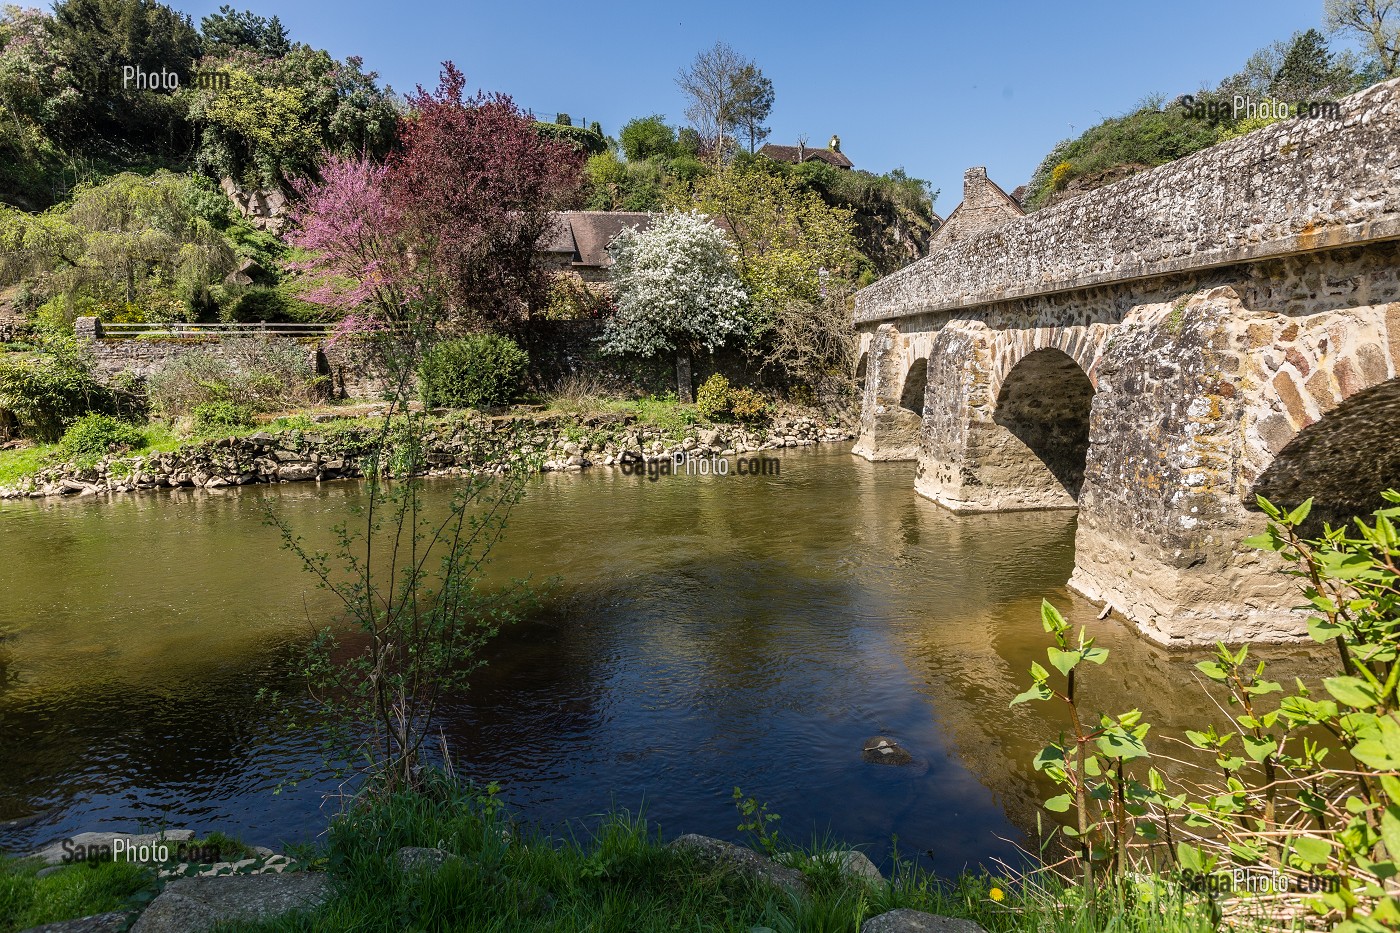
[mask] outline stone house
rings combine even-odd
[[[758,153],[776,161],[798,164],[811,161],[820,161],[837,168],[850,170],[854,167],[853,163],[841,150],[841,142],[839,136],[833,134],[826,149],[808,148],[803,142],[796,146],[789,146],[766,144],[759,149]]]
[[[964,196],[962,201],[934,232],[929,241],[929,251],[945,248],[967,236],[1000,226],[1025,215],[1020,202],[987,177],[986,167],[973,167],[966,171],[964,177]]]
[[[558,221],[538,246],[544,266],[550,272],[567,274],[588,285],[606,285],[612,258],[606,249],[622,231],[629,228],[646,230],[656,215],[642,212],[569,211],[557,215]]]

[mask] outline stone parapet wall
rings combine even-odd
[[[1286,120],[992,229],[967,236],[856,293],[856,322],[868,323],[1164,275],[1400,237],[1400,82],[1398,78],[1342,100],[1340,119]]]

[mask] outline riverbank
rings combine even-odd
[[[426,476],[497,470],[506,460],[523,459],[541,471],[577,472],[598,466],[628,469],[650,465],[653,476],[661,466],[689,457],[694,468],[710,469],[712,461],[754,452],[851,440],[851,430],[812,414],[793,413],[776,417],[764,426],[708,422],[686,411],[683,417],[650,418],[627,411],[561,413],[524,408],[497,415],[444,411],[430,413],[422,424],[422,459]],[[259,484],[326,481],[364,476],[367,456],[383,442],[385,411],[372,409],[347,417],[328,411],[290,415],[242,433],[178,440],[154,451],[87,460],[65,459],[54,449],[48,462],[31,448],[0,452],[0,457],[22,462],[27,470],[0,488],[0,499],[75,497],[177,488],[215,488]],[[485,453],[474,440],[483,435],[504,439]]]
[[[266,868],[270,858],[246,859],[219,873],[200,863],[173,871],[137,864],[67,865],[36,879],[42,860],[0,862],[0,889],[31,894],[27,913],[15,910],[22,897],[0,898],[0,933],[24,929],[15,922],[26,915],[56,922],[84,916],[84,907],[100,904],[106,924],[43,929],[82,930],[132,929],[141,933],[194,933],[219,922],[243,931],[382,929],[462,929],[502,931],[739,931],[840,931],[844,933],[1016,933],[1035,930],[1068,933],[1101,929],[1191,931],[1210,929],[1208,903],[1178,897],[1171,903],[1142,899],[1107,916],[1088,916],[1052,877],[1005,879],[983,871],[941,880],[898,858],[888,878],[864,854],[829,838],[801,846],[749,823],[753,848],[692,834],[668,840],[645,819],[623,812],[604,817],[595,830],[559,839],[520,826],[490,793],[435,778],[423,790],[366,800],[332,821],[323,846],[301,850],[287,867]],[[31,895],[40,891],[77,891],[68,904],[35,910]]]

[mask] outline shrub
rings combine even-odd
[[[709,377],[701,386],[696,395],[696,409],[706,417],[711,419],[728,412],[731,402],[731,391],[729,382],[722,374],[716,373]]]
[[[213,433],[250,427],[255,423],[255,412],[249,407],[225,401],[206,403],[196,406],[192,412],[195,430],[200,433]]]
[[[308,349],[297,342],[276,337],[224,338],[216,349],[190,351],[165,364],[148,378],[148,390],[151,406],[169,418],[192,414],[198,406],[215,402],[228,402],[259,412],[296,407],[316,399],[324,379],[315,375],[308,364]]]
[[[112,394],[93,378],[87,366],[75,356],[59,355],[0,361],[0,408],[12,412],[25,436],[44,442],[59,441],[68,426],[84,414],[95,411],[112,412],[117,406]]]
[[[513,340],[496,334],[482,333],[440,342],[427,351],[419,368],[420,391],[423,402],[430,407],[476,408],[511,403],[527,375],[528,355]]]
[[[1335,649],[1333,663],[1317,671],[1321,685],[1285,684],[1267,678],[1265,662],[1250,659],[1250,645],[1234,650],[1219,643],[1214,657],[1194,665],[1224,696],[1215,704],[1225,721],[1197,723],[1163,755],[1147,744],[1150,726],[1136,709],[1120,714],[1091,716],[1076,688],[1076,669],[1106,663],[1109,653],[1081,628],[1078,635],[1048,601],[1042,604],[1042,623],[1055,644],[1046,652],[1051,667],[1031,664],[1032,685],[1011,702],[1053,701],[1067,712],[1070,728],[1036,755],[1033,764],[1063,791],[1043,804],[1071,825],[1058,827],[1072,850],[1062,870],[1083,878],[1085,898],[1097,891],[1131,890],[1136,880],[1175,873],[1183,879],[1204,878],[1238,864],[1279,878],[1267,888],[1236,888],[1221,905],[1228,923],[1264,906],[1272,917],[1290,917],[1289,929],[1334,929],[1351,933],[1393,929],[1400,902],[1393,884],[1400,850],[1400,598],[1400,493],[1386,491],[1387,508],[1336,529],[1325,525],[1320,538],[1303,538],[1312,499],[1288,512],[1259,497],[1258,504],[1269,520],[1267,530],[1243,543],[1280,555],[1306,599],[1308,635],[1317,643]],[[1205,766],[1181,779],[1158,764]],[[1182,761],[1182,747],[1199,749],[1191,762]]]
[[[282,322],[289,319],[289,311],[286,300],[280,292],[267,288],[253,288],[241,295],[222,315],[226,322],[237,323]]]
[[[748,388],[736,388],[729,391],[730,411],[737,420],[744,422],[753,422],[760,421],[768,416],[770,408],[766,400],[755,390]]]
[[[146,445],[146,439],[138,427],[106,414],[90,413],[74,421],[63,435],[59,446],[66,456],[77,459],[95,459],[112,452],[139,449]]]

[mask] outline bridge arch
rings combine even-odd
[[[905,372],[902,382],[899,397],[900,407],[922,419],[925,411],[925,399],[927,391],[928,365],[928,357],[924,356],[914,360]]]
[[[1400,376],[1351,394],[1316,421],[1302,428],[1285,444],[1255,482],[1245,505],[1254,508],[1256,493],[1283,507],[1291,508],[1310,497],[1315,500],[1309,523],[1315,532],[1324,521],[1336,525],[1347,522],[1352,516],[1365,516],[1386,505],[1380,494],[1387,489],[1400,489],[1400,401]]]
[[[998,455],[1008,479],[1015,482],[1028,502],[1038,502],[1042,508],[1073,507],[1077,502],[1084,482],[1094,385],[1080,363],[1060,348],[1046,347],[1030,351],[1011,364],[998,385],[992,417]]]

